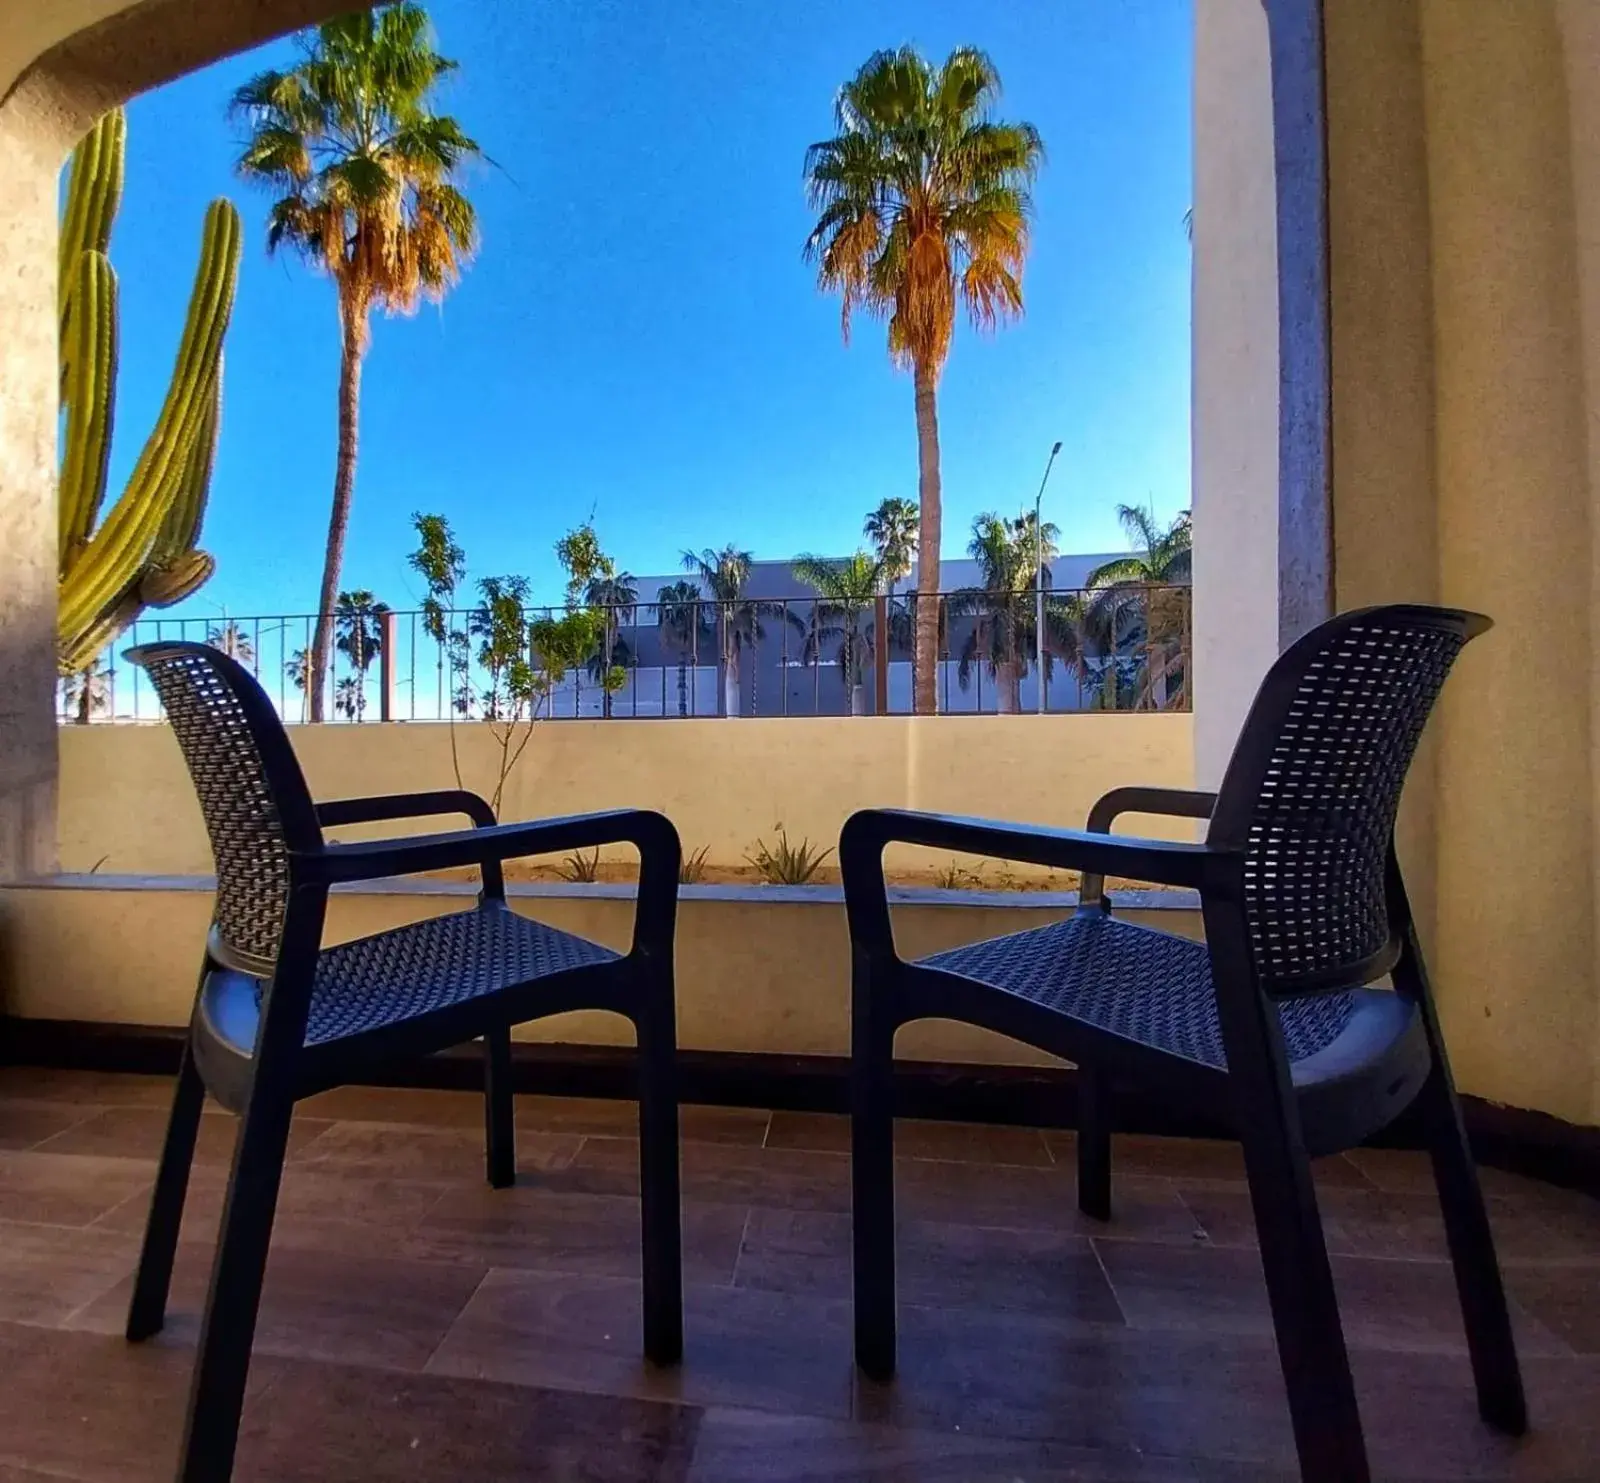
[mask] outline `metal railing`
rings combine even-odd
[[[633,604],[604,609],[602,636],[589,660],[552,686],[541,713],[550,719],[647,719],[907,714],[913,711],[912,668],[917,597],[904,592],[855,605],[804,598]],[[1191,705],[1192,603],[1189,586],[1129,585],[1106,589],[1046,592],[1044,709],[1051,713],[1186,710]],[[480,650],[481,610],[468,608],[443,614],[444,633],[462,635],[453,643],[439,641],[422,611],[341,612],[334,616],[335,649],[325,682],[323,716],[330,723],[480,719],[493,679]],[[287,722],[310,719],[306,661],[317,625],[315,614],[214,618],[145,617],[134,624],[86,680],[63,681],[58,703],[61,721],[154,721],[161,711],[150,682],[120,654],[138,644],[177,639],[211,644],[231,653],[256,675]],[[936,688],[942,714],[1032,713],[1039,708],[1033,592],[1009,596],[959,591],[939,598],[940,660]],[[529,624],[561,609],[528,609]],[[608,671],[621,680],[613,689],[602,682]]]

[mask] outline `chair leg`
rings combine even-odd
[[[185,1044],[153,1193],[125,1331],[127,1339],[136,1343],[155,1335],[163,1327],[173,1265],[204,1098],[204,1087],[194,1062],[192,1043]]]
[[[1439,1047],[1435,1048],[1433,1069],[1417,1101],[1427,1127],[1433,1170],[1441,1205],[1471,1359],[1481,1417],[1493,1427],[1514,1437],[1526,1433],[1528,1422],[1525,1395],[1503,1282],[1477,1171],[1454,1090]]]
[[[887,1380],[895,1373],[897,1341],[894,1161],[893,1156],[893,1019],[877,1004],[864,971],[858,967],[852,1014],[852,1213],[855,1348],[857,1364],[871,1379]]]
[[[510,1028],[506,1025],[483,1036],[485,1079],[486,1172],[490,1186],[499,1189],[514,1186],[516,1174],[514,1114],[511,1067]]]
[[[683,1352],[683,1314],[677,1073],[673,977],[669,970],[652,974],[643,985],[643,1001],[637,1016],[640,1140],[641,1228],[645,1354],[650,1361],[662,1367],[678,1363]]]
[[[1078,1170],[1078,1203],[1082,1213],[1097,1221],[1109,1221],[1111,1214],[1111,1094],[1108,1078],[1097,1069],[1080,1064],[1077,1069],[1078,1125],[1077,1134]]]
[[[259,1083],[243,1119],[226,1197],[186,1416],[178,1483],[227,1483],[231,1474],[258,1310],[293,1107],[292,1098],[260,1089]]]
[[[1370,1476],[1360,1417],[1308,1157],[1297,1133],[1291,1134],[1278,1107],[1261,1106],[1244,1119],[1244,1153],[1282,1371],[1285,1378],[1303,1483],[1369,1483]]]

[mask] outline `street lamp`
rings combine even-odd
[[[1058,440],[1052,446],[1035,503],[1036,565],[1036,633],[1037,713],[1043,715],[1046,709],[1043,564],[1042,497],[1055,460],[1063,444]]]

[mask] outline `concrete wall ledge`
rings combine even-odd
[[[929,887],[889,887],[890,904],[934,907],[1064,911],[1077,908],[1079,892],[952,890]],[[0,890],[41,890],[139,892],[214,892],[214,876],[62,872],[0,885]],[[680,901],[772,905],[843,906],[843,889],[837,885],[687,884],[680,886]],[[472,898],[478,887],[471,881],[397,877],[334,886],[335,893],[356,895]],[[507,898],[588,901],[633,899],[636,889],[627,882],[509,882]],[[1135,911],[1199,911],[1199,895],[1193,891],[1150,889],[1109,891],[1112,908]]]

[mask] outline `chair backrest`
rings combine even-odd
[[[217,883],[212,951],[229,966],[267,977],[277,958],[289,888],[289,850],[318,849],[322,839],[313,803],[280,719],[256,680],[239,663],[216,649],[196,643],[155,643],[130,649],[124,657],[147,670],[177,738],[194,785],[213,852]]]
[[[1368,982],[1393,968],[1400,944],[1387,904],[1386,869],[1402,788],[1428,716],[1458,653],[1491,622],[1479,614],[1415,605],[1394,605],[1350,611],[1322,624],[1283,652],[1262,683],[1223,779],[1207,836],[1213,843],[1245,850],[1244,909],[1257,972],[1266,993],[1281,996]]]

